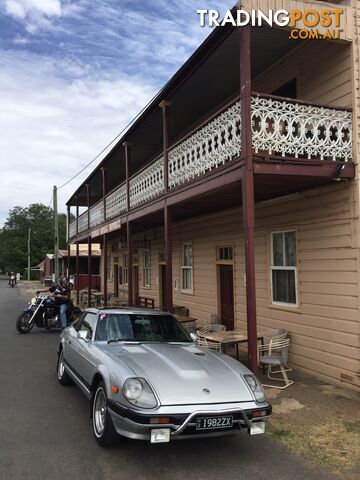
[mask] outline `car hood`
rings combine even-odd
[[[159,397],[162,405],[193,404],[239,402],[252,401],[253,397],[242,376],[245,373],[250,373],[242,364],[228,356],[192,345],[160,344],[141,344],[133,345],[119,346],[113,354],[127,364],[134,372],[135,376],[144,378],[153,386]]]

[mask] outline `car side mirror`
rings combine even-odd
[[[195,343],[198,339],[198,335],[195,333],[191,332],[190,335],[191,338]]]
[[[88,332],[84,330],[81,330],[77,332],[77,338],[81,340],[88,341],[89,341]]]

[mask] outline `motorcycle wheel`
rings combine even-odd
[[[31,323],[29,323],[29,319],[30,319],[33,313],[31,312],[24,312],[18,316],[16,323],[16,327],[19,333],[24,334],[29,333],[33,327],[35,323],[35,322],[34,318]]]

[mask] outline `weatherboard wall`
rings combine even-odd
[[[360,364],[359,333],[360,317],[359,313],[358,252],[356,241],[355,195],[351,184],[336,184],[332,186],[256,205],[256,233],[255,237],[257,317],[259,326],[288,328],[291,336],[290,362],[295,369],[301,369],[329,380],[353,387],[360,386],[359,368]],[[174,225],[173,256],[173,282],[180,287],[174,289],[174,303],[188,308],[190,315],[198,319],[198,325],[210,323],[212,314],[220,314],[216,257],[216,247],[233,245],[234,249],[234,283],[235,327],[246,333],[246,301],[245,292],[244,241],[241,209],[233,209],[184,221]],[[271,302],[270,269],[270,232],[275,231],[296,229],[297,237],[298,296],[299,304],[298,308],[274,306]],[[162,227],[147,231],[146,235],[151,247],[151,287],[143,287],[143,250],[138,250],[139,265],[139,295],[155,299],[156,308],[160,306],[159,292],[161,255],[165,250]],[[181,246],[183,242],[191,242],[193,246],[193,291],[188,293],[181,292]],[[116,246],[109,258],[111,266],[115,255],[122,264],[123,252],[116,251]],[[143,240],[145,234],[141,234],[136,239]],[[124,299],[127,291],[126,287],[120,287],[124,292]],[[108,282],[110,292],[113,284]]]

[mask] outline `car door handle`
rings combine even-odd
[[[70,339],[68,343],[71,344],[72,343]]]

